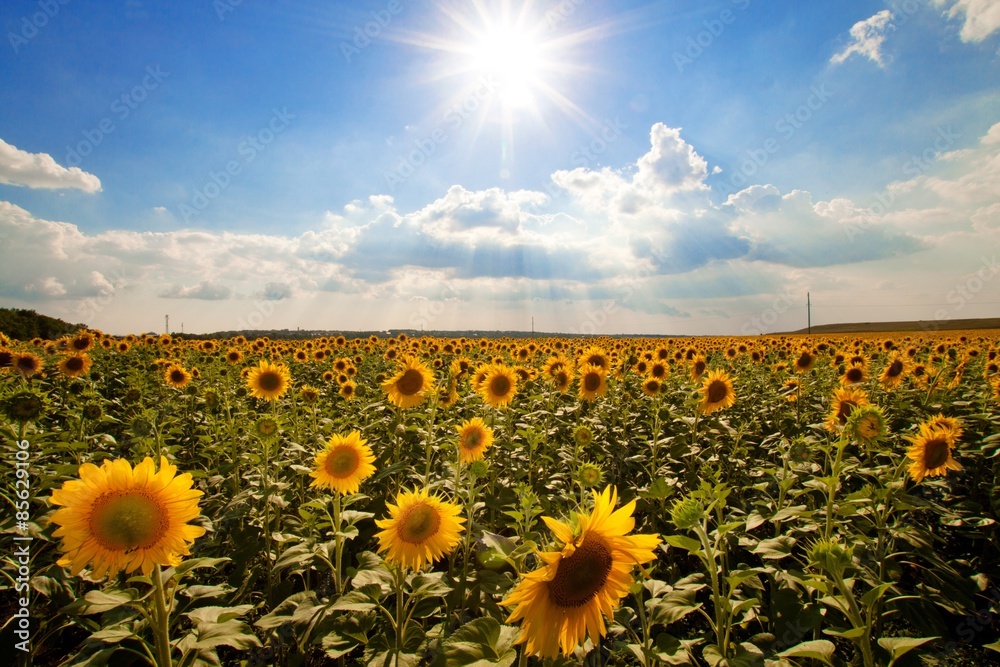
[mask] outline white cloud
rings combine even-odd
[[[76,167],[63,168],[47,153],[27,153],[0,139],[0,183],[39,189],[77,189],[88,193],[101,192],[101,184],[99,178]]]
[[[489,310],[524,304],[576,323],[610,299],[629,322],[650,323],[664,317],[684,318],[690,327],[726,322],[745,310],[738,299],[758,299],[764,308],[785,290],[782,281],[794,281],[795,289],[843,289],[863,302],[871,297],[871,280],[892,275],[898,284],[932,283],[958,262],[906,263],[929,249],[995,247],[1000,219],[995,183],[1000,182],[1000,130],[995,126],[973,147],[939,154],[919,176],[892,184],[880,196],[861,201],[839,198],[820,200],[802,189],[784,193],[772,184],[752,185],[717,205],[705,183],[706,163],[676,129],[656,124],[651,133],[649,151],[621,169],[576,169],[551,175],[563,193],[449,188],[441,197],[414,211],[399,211],[390,196],[353,200],[299,236],[181,230],[155,233],[111,230],[89,235],[70,223],[41,220],[12,203],[0,202],[0,294],[9,300],[64,308],[74,322],[127,307],[205,322],[201,330],[230,329],[250,313],[288,312],[304,319],[284,322],[281,326],[304,326],[322,313],[313,303],[337,304],[345,326],[382,328],[430,321],[413,308],[444,303],[453,328],[498,327]]]
[[[884,59],[882,48],[886,35],[893,27],[892,23],[893,15],[890,10],[882,10],[868,19],[855,23],[850,30],[851,41],[843,50],[831,57],[830,62],[834,64],[840,64],[855,54],[868,58],[880,66],[884,66]]]
[[[948,7],[946,15],[952,18],[963,16],[964,20],[960,35],[964,42],[981,42],[1000,29],[1000,4],[995,0],[934,0],[935,5],[939,7]]]

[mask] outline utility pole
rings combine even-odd
[[[533,338],[534,336],[534,319],[532,315],[531,320],[531,332]]]
[[[808,333],[811,334],[811,301],[810,294],[811,293],[807,292],[807,321]]]
[[[169,334],[170,331],[169,326],[169,314],[165,315],[165,333]]]

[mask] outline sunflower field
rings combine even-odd
[[[114,336],[83,330],[57,341],[0,339],[0,446],[4,456],[2,664],[63,665],[368,665],[389,666],[536,665],[879,666],[1000,664],[1000,331],[729,338],[458,338],[406,337],[194,340],[166,335]]]

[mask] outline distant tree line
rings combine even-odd
[[[83,328],[82,324],[71,324],[60,319],[38,314],[35,310],[6,308],[0,308],[0,331],[10,338],[20,340],[28,340],[35,338],[54,340]]]

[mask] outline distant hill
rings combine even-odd
[[[83,324],[71,324],[62,320],[39,314],[32,310],[22,309],[0,308],[0,331],[12,339],[23,340],[29,340],[35,337],[50,340],[54,340],[83,328]]]
[[[973,329],[1000,329],[1000,318],[977,318],[973,319],[929,320],[886,322],[844,323],[811,326],[811,334],[846,333],[891,332],[907,332],[930,333],[938,331]],[[810,329],[802,329],[797,331],[789,332],[795,334],[807,334]]]

